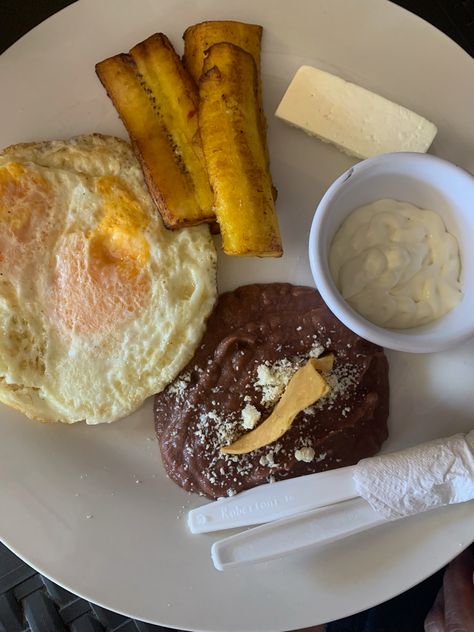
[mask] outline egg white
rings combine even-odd
[[[145,186],[141,170],[129,145],[120,139],[89,134],[68,140],[18,145],[6,149],[0,157],[0,400],[39,420],[71,423],[83,420],[91,424],[114,421],[132,412],[149,396],[163,389],[190,360],[201,338],[216,297],[216,253],[207,225],[171,232],[164,227]]]

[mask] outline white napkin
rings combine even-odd
[[[468,501],[474,498],[474,430],[466,435],[458,434],[448,438],[436,440],[394,453],[361,460],[357,465],[353,477],[357,491],[370,504],[373,509],[389,519],[401,518],[441,506]]]

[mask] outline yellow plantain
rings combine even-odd
[[[198,126],[198,91],[192,79],[186,72],[168,39],[163,34],[156,34],[134,47],[129,55],[120,54],[105,60],[96,65],[96,71],[127,129],[142,165],[147,185],[167,227],[176,228],[212,221],[216,218],[213,209],[213,194],[209,184]]]
[[[215,197],[215,208],[222,235],[224,252],[231,255],[256,256],[282,256],[282,245],[272,193],[272,185],[259,128],[258,87],[257,71],[253,57],[241,48],[229,43],[220,43],[211,46],[205,59],[200,85],[199,123],[208,173]]]
[[[256,65],[258,78],[260,82],[260,56],[262,32],[262,26],[234,21],[207,21],[188,27],[183,35],[184,43],[184,51],[183,62],[191,76],[198,82],[203,70],[205,54],[208,49],[216,43],[225,42],[231,43],[241,48],[252,55]]]
[[[226,42],[236,45],[252,55],[255,62],[257,73],[257,93],[259,117],[259,128],[264,146],[267,163],[269,163],[266,135],[267,126],[263,106],[261,74],[261,43],[263,28],[259,25],[245,23],[234,21],[207,21],[189,27],[183,35],[184,43],[184,50],[183,63],[197,84],[202,73],[206,51],[213,45],[217,43]],[[275,200],[276,198],[276,189],[273,190]]]

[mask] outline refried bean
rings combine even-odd
[[[164,465],[170,478],[183,488],[213,498],[230,495],[266,482],[347,466],[376,453],[388,435],[387,422],[389,403],[388,363],[383,349],[359,337],[348,329],[330,312],[317,291],[312,288],[280,283],[246,285],[220,296],[207,324],[207,330],[192,361],[166,389],[155,397],[155,425]],[[249,425],[261,423],[271,412],[292,375],[312,357],[318,357],[330,352],[335,355],[333,370],[325,376],[331,388],[329,394],[299,414],[288,431],[276,442],[248,454],[227,455],[220,453],[220,447],[230,443],[249,430]]]

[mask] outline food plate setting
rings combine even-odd
[[[0,57],[2,127],[0,137],[1,284],[0,540],[41,572],[78,595],[134,618],[182,629],[218,631],[293,630],[340,618],[382,602],[428,577],[471,543],[474,531],[474,391],[474,256],[470,246],[474,232],[474,130],[471,107],[474,90],[474,61],[448,38],[408,12],[382,0],[299,0],[294,7],[282,2],[80,0],[34,29]]]

